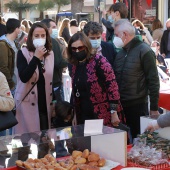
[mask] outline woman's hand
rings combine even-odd
[[[111,122],[113,125],[114,126],[118,126],[120,122],[120,120],[118,116],[116,111],[112,114],[111,115]]]
[[[41,60],[42,60],[44,55],[47,51],[45,47],[46,46],[40,46],[36,48],[34,55],[35,56]]]
[[[74,116],[72,122],[72,126],[76,126],[77,124],[76,112],[75,114],[74,112]]]

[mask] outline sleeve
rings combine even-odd
[[[99,58],[97,69],[97,75],[99,79],[100,82],[98,83],[101,83],[104,88],[106,88],[106,90],[110,105],[110,109],[113,110],[117,110],[118,104],[119,99],[120,101],[120,96],[118,91],[118,87],[115,76],[114,72],[110,64],[106,59],[105,57],[101,56]]]
[[[30,62],[29,64],[28,64],[26,59],[23,54],[21,50],[18,51],[17,60],[17,65],[19,76],[22,82],[24,83],[28,82],[34,73],[40,61],[37,57],[34,56]]]
[[[14,83],[12,79],[13,74],[12,76],[8,67],[8,50],[5,44],[5,42],[3,43],[2,41],[0,44],[0,52],[1,50],[0,55],[0,68],[1,72],[5,75],[10,88],[11,90],[14,86]]]
[[[102,20],[101,20],[103,25],[109,30],[113,31],[114,30],[111,22],[107,21],[106,19],[102,18]]]
[[[68,43],[71,37],[69,31],[69,29],[65,27],[63,31],[63,37],[67,43]]]
[[[145,29],[144,30],[145,34],[146,32],[146,37],[151,45],[151,42],[152,44],[153,39],[150,33],[147,28]]]
[[[158,105],[159,93],[159,89],[160,87],[158,73],[156,63],[156,57],[154,53],[150,49],[142,58],[142,65],[144,72],[146,81],[146,85],[149,91],[150,101],[150,110],[156,111],[157,109],[158,111]]]
[[[0,83],[1,81],[0,90],[0,111],[9,111],[13,109],[14,107],[14,100],[11,93],[9,88],[8,83],[5,76],[0,72]]]
[[[160,50],[161,54],[166,53],[164,47],[165,49],[165,40],[164,42],[165,38],[165,35],[166,37],[165,30],[161,39]]]
[[[160,115],[157,121],[159,126],[162,128],[170,126],[170,112],[168,112],[168,113]]]
[[[62,52],[58,42],[54,39],[52,38],[53,49],[54,55],[54,69],[59,69],[67,67],[67,62],[66,61],[62,56]]]

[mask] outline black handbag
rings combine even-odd
[[[0,131],[2,131],[10,128],[16,125],[17,123],[18,125],[18,122],[14,115],[12,111],[5,112],[1,111],[0,112]]]

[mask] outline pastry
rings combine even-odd
[[[78,164],[85,164],[86,163],[86,159],[81,157],[77,157],[75,160],[75,163]]]
[[[88,156],[88,160],[89,162],[98,161],[99,159],[99,155],[94,153],[95,154],[92,154]]]
[[[80,151],[75,150],[75,151],[72,152],[72,156],[74,159],[78,157],[81,157],[82,156],[82,152]]]
[[[98,166],[101,167],[103,167],[105,165],[106,161],[104,158],[101,158],[98,162]]]
[[[82,154],[83,159],[84,158],[88,158],[89,154],[89,150],[87,149],[85,149]]]
[[[98,162],[97,161],[93,162],[95,161],[91,162],[89,162],[88,165],[93,166],[98,166]]]

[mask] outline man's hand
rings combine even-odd
[[[113,112],[115,113],[111,114],[111,122],[113,125],[114,126],[118,126],[120,122],[119,118],[117,114],[117,112]]]
[[[147,128],[145,129],[149,131],[152,132],[160,128],[157,122],[157,120],[152,120],[154,121],[149,122]]]
[[[154,111],[150,110],[150,116],[159,116],[161,114],[157,111]]]

